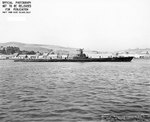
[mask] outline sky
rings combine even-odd
[[[9,42],[11,41],[16,42],[42,44],[56,45],[68,47],[82,48],[103,51],[111,51],[128,49],[139,48],[150,48],[150,0],[30,0],[32,5],[30,14],[6,14],[2,13],[2,6],[0,6],[0,43]],[[0,0],[1,2],[5,0]]]

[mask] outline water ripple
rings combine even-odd
[[[27,63],[8,61],[0,61],[0,121],[5,122],[73,122],[118,122],[136,122],[138,121],[143,122],[150,121],[150,60],[134,60],[130,63],[71,63]]]

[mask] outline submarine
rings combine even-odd
[[[131,60],[135,57],[129,56],[131,57],[117,57],[119,56],[114,57],[100,58],[102,57],[96,58],[90,58],[83,53],[83,49],[79,49],[78,52],[79,50],[79,54],[78,54],[72,58],[71,59],[69,58],[61,59],[63,58],[48,59],[38,59],[40,58],[32,59],[28,58],[20,59],[14,59],[14,62],[131,62]]]

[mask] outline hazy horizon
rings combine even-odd
[[[32,3],[31,14],[4,14],[0,13],[0,43],[11,42],[18,42],[32,44],[37,44],[56,45],[65,47],[82,48],[93,50],[106,51],[113,51],[130,49],[141,48],[150,48],[150,0],[113,0],[62,0],[64,1],[58,0],[31,0]]]

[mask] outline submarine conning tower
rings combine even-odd
[[[75,59],[87,59],[89,57],[85,56],[87,55],[83,53],[83,50],[85,49],[79,49],[76,51],[80,52],[74,57],[72,58]]]

